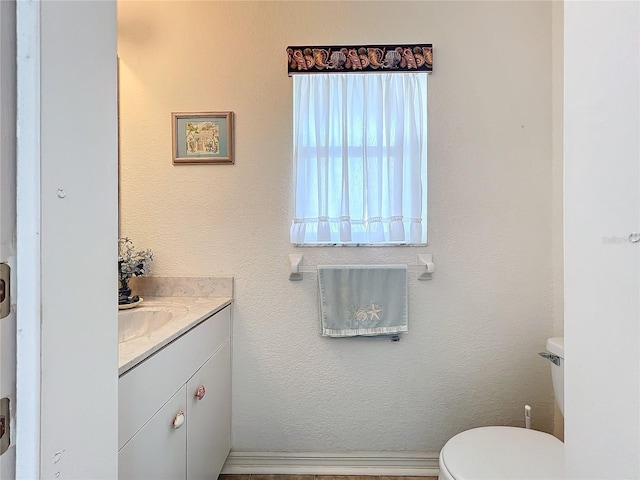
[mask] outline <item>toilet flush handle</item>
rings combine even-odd
[[[546,352],[542,352],[538,354],[543,358],[547,359],[553,363],[558,366],[560,366],[561,360],[559,356]]]

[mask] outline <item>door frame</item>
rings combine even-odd
[[[40,123],[40,7],[37,1],[19,1],[17,5],[16,17],[17,29],[17,76],[18,80],[17,99],[18,110],[17,115],[18,140],[17,167],[17,241],[20,247],[17,251],[18,272],[16,285],[18,318],[17,355],[17,409],[20,414],[16,426],[16,478],[40,478],[40,441],[41,367],[40,363],[41,347],[40,325],[41,295],[41,259],[40,232],[41,228],[40,153],[40,128],[31,128]]]
[[[63,478],[117,479],[117,316],[117,14],[115,0],[88,2],[24,0],[17,2],[18,132],[18,279],[17,286],[18,332],[17,375],[16,478]]]

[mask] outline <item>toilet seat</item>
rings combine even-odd
[[[451,438],[442,449],[440,455],[440,480],[554,480],[564,478],[564,454],[563,443],[553,436],[539,431],[524,428],[492,426],[477,428],[465,431]]]

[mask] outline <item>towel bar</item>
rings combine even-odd
[[[419,273],[418,280],[430,280],[435,270],[432,254],[417,254],[417,263],[413,265],[407,265],[408,269]],[[290,270],[289,281],[299,281],[303,279],[303,273],[312,273],[317,272],[317,266],[309,265],[302,265],[303,255],[301,254],[289,254],[290,266]]]

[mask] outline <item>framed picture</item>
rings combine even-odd
[[[172,152],[173,164],[234,164],[233,147],[233,112],[210,112],[182,113],[172,113]]]

